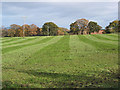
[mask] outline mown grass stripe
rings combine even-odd
[[[21,38],[16,41],[11,42],[3,44],[3,46],[8,46],[17,44],[26,43],[30,41],[32,41],[36,39],[37,38]]]
[[[105,34],[112,37],[118,37],[118,34]]]
[[[108,44],[114,45],[118,45],[118,42],[116,41],[104,40],[99,39],[92,35],[85,35],[85,37],[95,41],[98,42],[102,42]]]
[[[19,42],[15,44],[9,45],[3,45],[3,49],[9,47],[19,46],[24,45],[31,43],[35,43],[40,41],[41,39],[45,39],[47,37],[40,37],[38,38],[34,38],[26,39],[26,41],[22,41],[25,43],[19,43]]]
[[[116,37],[113,36],[109,36],[113,34],[101,34],[101,36],[112,40],[118,40],[118,36],[114,36]]]
[[[74,36],[71,36],[70,42],[71,52],[71,56],[72,60],[74,60],[73,64],[72,65],[74,64],[75,67],[81,66],[79,67],[83,68],[79,70],[83,73],[84,72],[85,72],[91,68],[91,72],[93,67],[97,69],[98,71],[99,69],[97,66],[97,64],[107,63],[105,62],[104,62],[106,58],[110,57],[111,53],[105,53],[101,51],[100,52],[96,45],[93,45],[89,43],[89,39],[88,39],[81,35],[81,37],[79,34],[78,38],[76,35],[72,35]],[[101,58],[103,60],[98,60]],[[117,55],[116,53],[115,55]],[[81,64],[82,62],[82,66]],[[84,41],[86,42],[83,42]],[[93,71],[94,73],[94,70]]]
[[[2,53],[4,54],[10,52],[14,50],[25,48],[25,47],[34,45],[47,42],[48,41],[54,37],[50,37],[48,38],[44,38],[41,40],[40,38],[40,41],[28,43],[28,44],[19,45],[10,47],[3,48]]]
[[[69,36],[63,37],[65,36],[56,36],[50,40],[49,41],[33,45],[28,46],[23,48],[12,51],[2,55],[3,59],[2,60],[2,67],[3,73],[2,71],[3,79],[3,85],[7,88],[54,88],[52,87],[61,88],[90,88],[108,88],[112,87],[113,88],[117,88],[118,86],[118,79],[117,81],[118,75],[117,76],[118,67],[118,56],[117,52],[111,53],[111,50],[108,50],[108,53],[104,52],[103,48],[102,49],[103,52],[94,52],[95,49],[95,51],[99,51],[99,48],[103,47],[104,47],[104,43],[100,42],[101,44],[103,43],[103,45],[99,47],[96,43],[98,43],[90,38],[86,38],[84,35],[80,35],[79,38],[75,35]],[[69,54],[73,54],[71,59],[70,60]],[[105,43],[106,44],[105,49],[107,45],[108,47],[108,43]],[[83,40],[83,42],[81,38],[85,39]],[[111,49],[114,47],[110,47]],[[92,44],[95,43],[94,45]]]
[[[79,39],[78,35],[73,35],[73,36],[70,36],[70,43],[69,44],[70,44],[70,48],[71,50],[70,51],[71,51],[71,53],[74,53],[70,55],[73,55],[73,57],[76,56],[77,54],[88,53],[96,50],[92,45],[89,45],[89,44],[82,42],[82,40]],[[75,54],[75,55],[74,55]]]
[[[71,60],[75,61],[71,63],[73,64],[72,65],[74,64],[74,66],[79,66],[80,63],[83,63],[84,64],[88,57],[89,59],[90,55],[91,57],[92,55],[96,50],[96,48],[95,48],[91,45],[87,43],[85,43],[81,40],[79,39],[78,35],[71,35],[70,38],[70,43],[69,41],[70,47],[70,54]]]
[[[9,52],[2,54],[3,58],[2,57],[3,61],[2,59],[3,63],[3,68],[5,64],[6,62],[7,64],[5,65],[9,64],[7,65],[13,64],[11,65],[16,66],[16,64],[19,65],[21,65],[19,64],[23,62],[23,64],[25,60],[31,56],[32,56],[32,54],[45,47],[58,41],[61,37],[54,37],[48,40],[46,40],[39,42],[39,44],[30,45],[26,47],[21,48],[23,49],[18,49],[11,52]],[[10,58],[7,58],[8,57]]]
[[[70,51],[69,46],[69,36],[63,36],[60,40],[55,43],[49,45],[42,49],[40,49],[40,50],[36,52],[31,56],[33,58],[30,58],[27,62],[26,60],[26,64],[31,64],[34,59],[34,63],[33,61],[34,65],[35,63],[46,62],[50,62],[48,63],[53,62],[57,62],[61,61],[59,62],[69,60],[69,49]]]
[[[3,44],[3,49],[6,48],[11,47],[24,45],[32,43],[37,43],[35,44],[39,43],[40,40],[47,38],[52,38],[50,37],[39,37],[37,38],[36,36],[36,38],[27,42],[15,44],[7,46],[4,46]]]
[[[1,37],[2,42],[3,41],[9,40],[13,37]]]
[[[82,37],[82,35],[81,36],[80,35],[76,35],[76,36],[75,35],[73,40],[71,39],[71,42],[73,42],[73,45],[74,45],[83,51],[85,51],[86,48],[88,48],[88,49],[96,49],[92,45],[89,45],[89,44],[85,43],[79,37]],[[73,36],[71,36],[72,38]],[[74,41],[73,41],[74,40]],[[75,44],[76,43],[76,44]]]
[[[87,35],[81,35],[83,36],[79,36],[80,40],[93,46],[97,49],[101,51],[102,49],[102,51],[106,51],[107,53],[107,51],[116,52],[118,49],[117,45],[109,44],[110,43],[105,43],[94,40],[92,40],[93,36],[92,38],[90,35],[88,39]],[[90,37],[91,37],[91,38],[90,39]]]
[[[104,36],[106,35],[102,35],[98,34],[100,35],[91,35],[101,40],[105,40],[112,41],[118,41],[116,37],[116,40],[111,39],[107,37]]]
[[[3,37],[2,43],[7,44],[5,43],[9,43],[16,42],[18,40],[25,39],[36,38],[34,37],[23,37],[25,38],[21,37]]]
[[[4,43],[8,43],[12,41],[14,41],[20,39],[20,37],[10,37],[10,39],[3,41],[2,40],[3,45]]]

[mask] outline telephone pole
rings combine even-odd
[[[24,22],[23,23],[23,39],[25,37],[25,33],[24,32],[25,28],[25,24],[26,16],[24,16],[22,17]]]

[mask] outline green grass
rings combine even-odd
[[[111,88],[109,87],[117,88],[118,86],[118,77],[119,79],[118,72],[118,39],[117,34],[105,34],[103,35],[75,35],[57,36],[53,36],[49,37],[45,36],[39,37],[25,37],[24,39],[19,37],[20,38],[2,38],[3,41],[2,46],[2,84],[4,88],[58,88],[95,88],[93,87],[99,88],[97,87],[104,88]]]

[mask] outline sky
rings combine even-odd
[[[118,2],[2,2],[2,25],[6,27],[8,27],[12,24],[24,25],[23,24],[23,20],[22,16],[26,16],[26,18],[25,23],[31,25],[29,24],[34,24],[38,26],[38,27],[42,27],[42,25],[46,22],[53,22],[59,26],[59,27],[70,28],[70,24],[74,22],[79,19],[84,18],[90,21],[94,21],[98,23],[99,25],[103,27],[103,29],[111,22],[117,19],[118,19]]]

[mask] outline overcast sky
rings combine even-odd
[[[111,21],[118,19],[118,3],[116,2],[3,2],[2,5],[2,24],[7,27],[12,24],[17,24],[21,25],[23,24],[23,20],[22,16],[27,16],[26,23],[27,24],[34,24],[40,27],[46,22],[53,22],[59,26],[60,27],[64,27],[69,29],[69,26],[70,24],[78,19],[84,18],[89,20],[92,21],[99,22],[97,23],[103,27],[103,28],[108,25]]]

